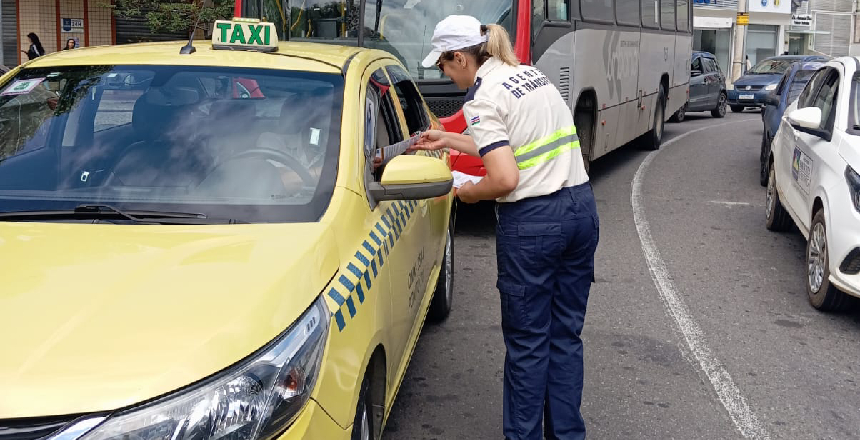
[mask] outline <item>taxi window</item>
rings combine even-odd
[[[394,65],[385,67],[392,81],[405,116],[410,136],[417,132],[427,130],[430,125],[430,118],[426,111],[422,97],[416,86],[407,72],[398,66]]]
[[[122,209],[190,212],[245,222],[316,221],[323,213],[334,189],[340,140],[343,79],[338,74],[234,68],[180,66],[81,66],[50,69],[25,69],[0,86],[0,212],[71,209],[80,204],[108,204]]]
[[[383,69],[378,69],[372,75],[367,84],[367,97],[365,105],[365,132],[364,147],[366,168],[365,173],[365,188],[371,182],[378,182],[381,178],[385,165],[390,158],[383,157],[381,153],[384,147],[399,142],[404,139],[400,125],[400,121],[397,115],[391,95],[391,84]],[[376,205],[368,191],[368,197],[372,205]]]

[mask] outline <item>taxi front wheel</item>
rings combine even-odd
[[[442,264],[436,287],[433,296],[428,314],[431,320],[437,322],[444,321],[449,315],[452,307],[453,297],[453,266],[454,262],[453,241],[454,215],[450,218],[447,232]]]
[[[806,288],[810,304],[815,308],[822,311],[837,311],[845,309],[849,303],[851,297],[840,291],[830,283],[829,257],[823,208],[815,214],[807,243],[807,276]]]
[[[362,382],[351,436],[351,440],[369,440],[373,438],[373,420],[369,411],[371,407],[370,403],[369,382],[366,376]]]

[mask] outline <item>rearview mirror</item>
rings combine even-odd
[[[791,125],[800,128],[811,130],[818,130],[821,124],[822,116],[821,108],[813,107],[807,107],[792,111],[789,115],[788,118]]]
[[[453,184],[453,177],[446,163],[439,159],[433,157],[413,155],[402,155],[392,158],[385,167],[380,183],[373,182],[369,186],[370,195],[377,201],[394,200],[419,200],[443,196],[451,192]]]

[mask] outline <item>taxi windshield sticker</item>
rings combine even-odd
[[[45,80],[45,78],[32,78],[34,79],[21,80],[17,80],[4,89],[0,94],[0,96],[20,95],[29,93],[31,91]]]
[[[237,18],[231,21],[220,20],[215,22],[212,37],[212,44],[215,49],[221,49],[234,50],[238,49],[263,51],[268,52],[277,50],[277,45],[278,41],[277,32],[274,24],[253,19],[243,19]]]

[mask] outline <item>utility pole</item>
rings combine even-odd
[[[737,9],[738,15],[736,19],[733,54],[732,79],[732,83],[742,76],[744,63],[744,52],[746,28],[748,24],[747,0],[738,0],[738,4]]]

